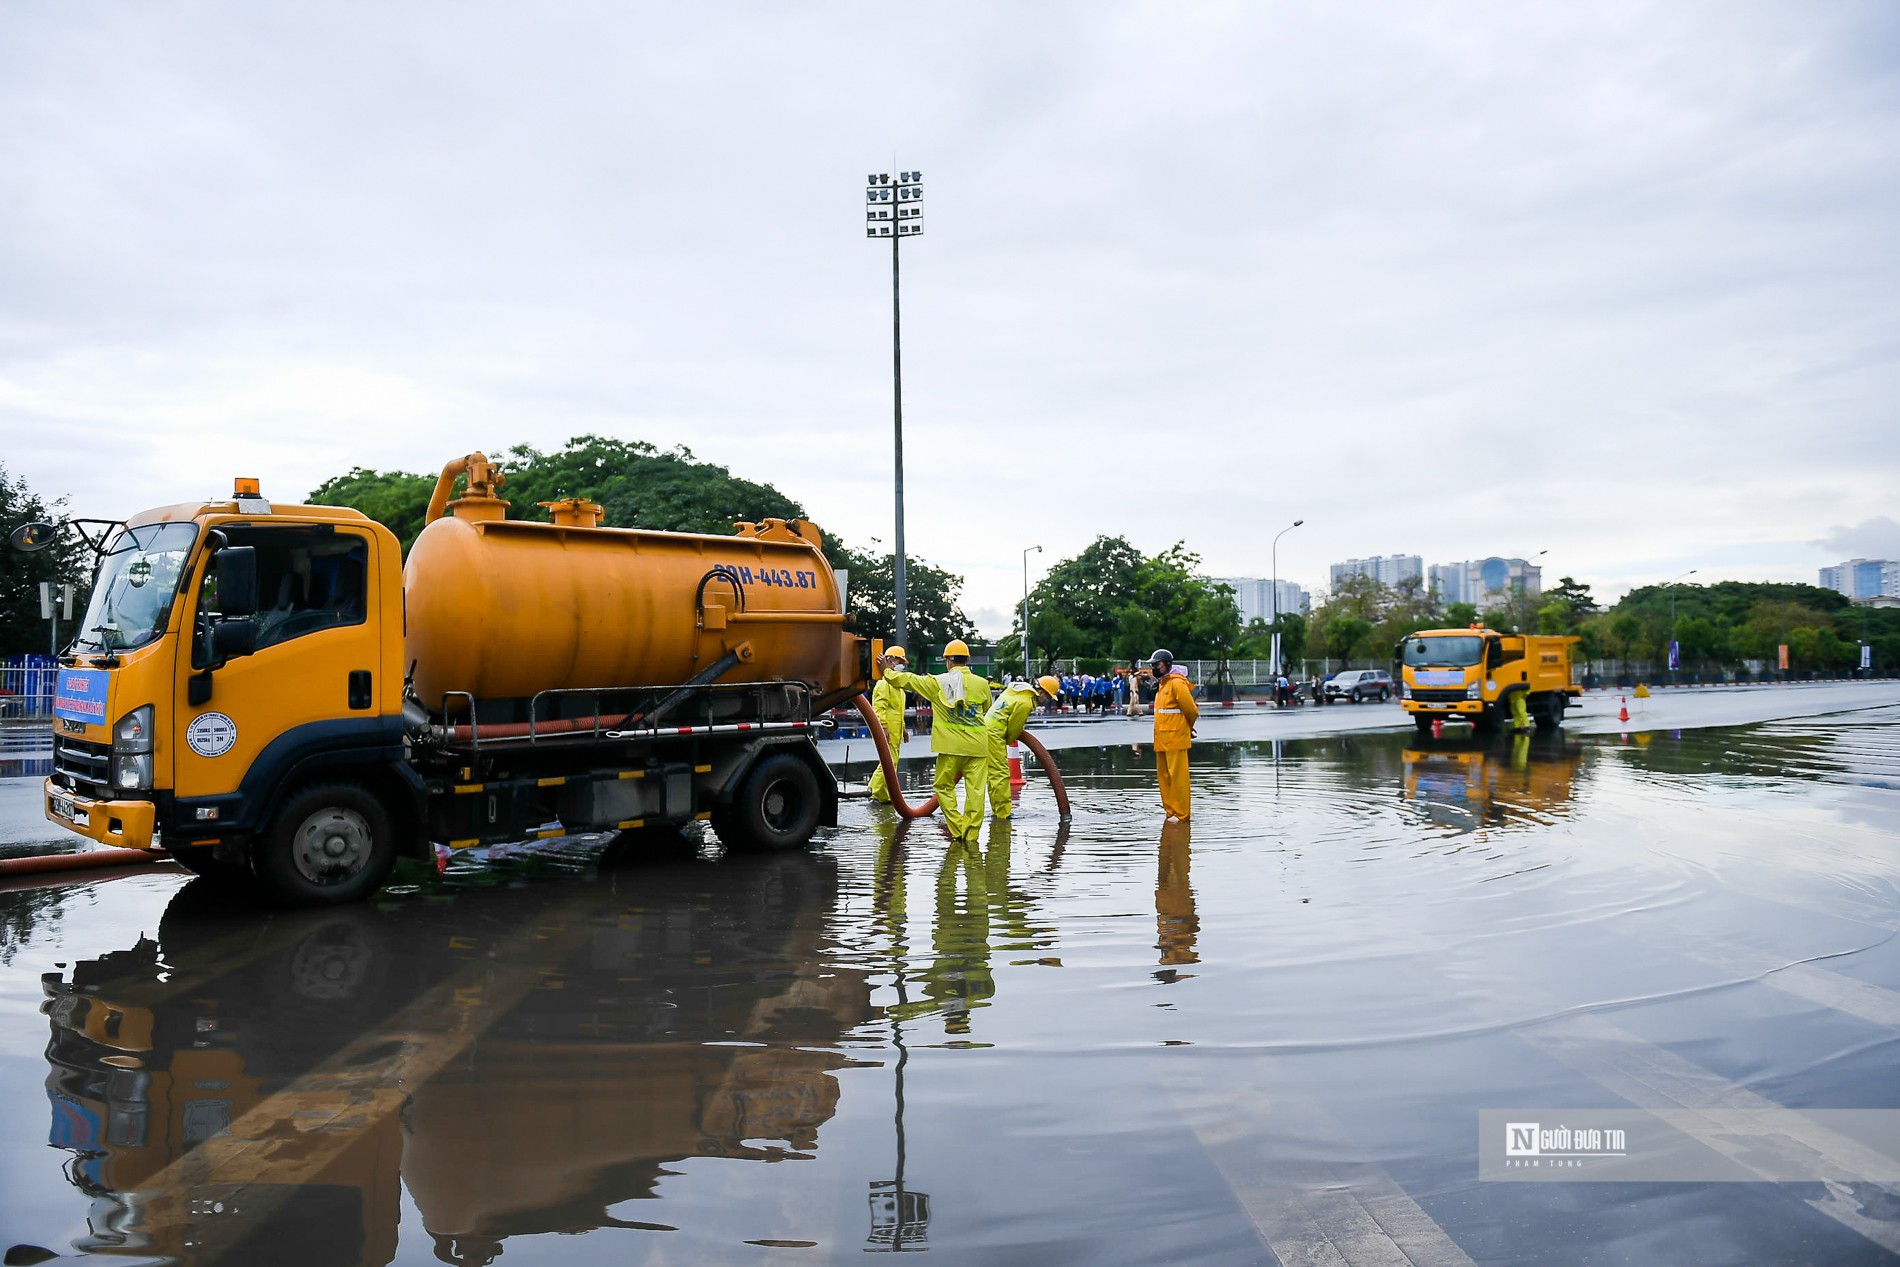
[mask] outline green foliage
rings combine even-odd
[[[911,556],[906,567],[907,648],[913,664],[920,665],[939,654],[943,645],[952,639],[971,639],[973,630],[958,603],[963,583],[962,578]],[[848,608],[856,616],[859,630],[869,636],[891,639],[895,626],[894,554],[877,555],[845,549],[839,565],[849,569]],[[1020,659],[1020,648],[1012,649]]]
[[[51,649],[51,625],[40,616],[39,584],[43,581],[76,585],[73,621],[61,623],[60,642],[69,643],[83,611],[93,555],[75,531],[67,529],[50,546],[33,553],[20,552],[0,540],[0,655],[45,654]],[[46,502],[0,464],[0,538],[27,521],[59,521],[65,500]]]
[[[546,521],[550,514],[538,504],[578,496],[601,504],[606,525],[729,536],[735,522],[806,518],[803,507],[771,486],[736,477],[724,466],[698,461],[686,447],[664,450],[645,442],[583,434],[550,453],[518,444],[495,457],[507,478],[502,490],[513,518]],[[309,497],[313,504],[350,506],[387,525],[408,549],[420,532],[436,476],[396,471],[381,472],[359,467],[319,484]],[[957,604],[963,580],[913,557],[906,568],[909,637],[931,646],[970,634],[970,626]],[[893,556],[858,552],[824,533],[824,552],[834,566],[851,569],[847,601],[865,633],[888,637],[894,623]]]
[[[1859,641],[1864,635],[1872,647],[1876,671],[1900,669],[1900,610],[1858,608],[1837,592],[1805,584],[1728,581],[1706,586],[1684,585],[1649,586],[1630,591],[1612,610],[1586,618],[1578,630],[1585,638],[1584,655],[1665,664],[1669,639],[1679,642],[1684,669],[1703,670],[1739,667],[1742,661],[1758,661],[1771,671],[1777,666],[1779,646],[1788,645],[1792,671],[1842,672],[1859,666]]]
[[[1396,586],[1389,586],[1371,577],[1359,575],[1343,578],[1326,600],[1313,612],[1309,629],[1304,632],[1302,651],[1306,654],[1348,659],[1378,657],[1418,629],[1440,627],[1447,623],[1447,616],[1421,578],[1409,578]],[[1283,659],[1293,660],[1292,650],[1283,650]]]
[[[435,481],[434,477],[403,472],[382,472],[355,466],[347,474],[329,479],[312,490],[308,499],[311,504],[352,507],[389,528],[403,544],[405,551],[419,533]]]
[[[1478,620],[1478,609],[1475,604],[1461,601],[1449,604],[1445,609],[1445,627],[1450,628],[1466,628],[1472,623]]]
[[[1157,556],[1143,555],[1123,537],[1099,537],[1076,556],[1054,564],[1032,593],[1031,642],[1041,666],[1056,658],[1087,657],[1133,662],[1164,646],[1183,659],[1213,659],[1229,652],[1240,636],[1239,612],[1230,589],[1200,575],[1200,559],[1179,542]]]

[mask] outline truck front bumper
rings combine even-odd
[[[1430,716],[1441,716],[1455,717],[1461,715],[1469,716],[1479,714],[1485,710],[1486,704],[1481,700],[1471,700],[1452,702],[1436,702],[1424,703],[1412,700],[1404,700],[1401,705],[1407,713],[1421,713]]]
[[[148,850],[154,845],[155,805],[149,801],[97,801],[74,795],[48,778],[43,781],[43,809],[48,820],[104,845],[115,847]]]

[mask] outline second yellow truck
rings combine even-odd
[[[1475,625],[1471,628],[1424,630],[1407,636],[1396,649],[1400,672],[1402,705],[1420,731],[1429,731],[1435,721],[1463,720],[1480,730],[1493,730],[1510,714],[1512,696],[1523,693],[1529,714],[1540,729],[1560,725],[1572,700],[1581,697],[1581,687],[1574,683],[1573,649],[1579,639],[1572,636],[1506,634]]]

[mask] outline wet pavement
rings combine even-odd
[[[1061,757],[1077,813],[1064,826],[1033,775],[1015,819],[966,846],[859,801],[810,853],[744,858],[579,839],[458,856],[445,876],[412,875],[360,909],[258,914],[166,867],[110,881],[0,893],[0,1247],[133,1263],[830,1263],[898,1249],[976,1263],[1860,1263],[1900,1257],[1900,1187],[1836,1183],[1505,1183],[1478,1178],[1480,1109],[1900,1110],[1900,706],[1862,694],[1846,713],[1696,729],[1430,741],[1381,729],[1197,746],[1192,824],[1162,825],[1146,747],[1076,747]]]

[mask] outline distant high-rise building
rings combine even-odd
[[[1873,559],[1853,559],[1831,567],[1819,569],[1821,587],[1835,590],[1851,598],[1869,598],[1883,595],[1900,596],[1900,564],[1893,560]]]
[[[1243,625],[1257,619],[1271,622],[1275,603],[1273,603],[1274,583],[1272,579],[1238,577],[1213,578],[1218,583],[1227,585],[1235,591],[1236,602],[1240,609]],[[1303,615],[1310,612],[1310,599],[1303,587],[1292,581],[1280,580],[1278,610],[1282,613],[1298,613]]]
[[[1424,576],[1420,555],[1393,555],[1351,559],[1331,565],[1331,584],[1336,589],[1344,579],[1355,576],[1368,576],[1394,588],[1405,580]]]
[[[1495,557],[1432,566],[1430,570],[1430,587],[1441,603],[1462,602],[1480,606],[1494,593],[1515,592],[1541,593],[1541,568],[1523,559],[1508,559]]]

